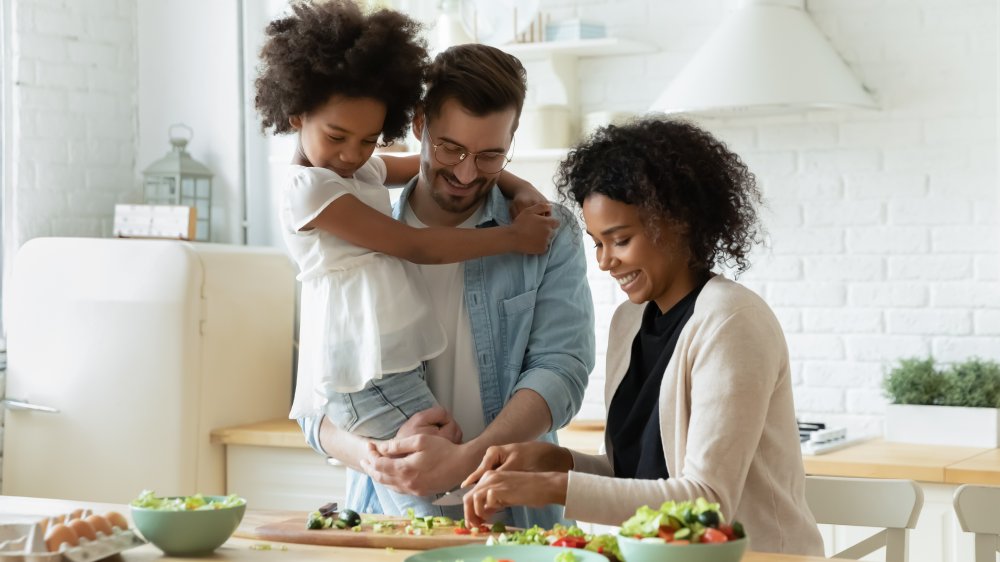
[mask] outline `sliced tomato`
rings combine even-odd
[[[730,539],[721,531],[710,527],[706,528],[701,538],[701,543],[719,543],[726,542]]]
[[[662,524],[659,528],[657,535],[660,538],[662,538],[668,542],[673,541],[674,537],[674,530],[670,527]]]
[[[565,536],[558,539],[552,543],[552,546],[576,548],[581,548],[586,547],[587,541],[584,537],[570,536]]]
[[[718,529],[724,534],[725,534],[728,540],[733,540],[736,538],[735,533],[731,525],[727,524],[721,524]]]
[[[675,545],[689,545],[690,541],[686,539],[679,539],[671,542],[670,544]]]
[[[456,534],[461,535],[467,535],[471,534],[471,530],[464,527],[456,527],[453,532]]]

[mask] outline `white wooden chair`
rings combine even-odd
[[[997,554],[1000,550],[1000,487],[972,485],[967,484],[959,487],[955,492],[953,499],[953,506],[961,528],[966,532],[971,532],[975,534],[975,562],[996,562]]]
[[[806,500],[818,523],[825,524],[867,527],[882,527],[883,530],[833,555],[837,558],[859,559],[885,546],[885,562],[906,562],[908,555],[908,530],[915,528],[923,503],[923,492],[917,483],[911,480],[848,478],[809,476],[806,480]]]

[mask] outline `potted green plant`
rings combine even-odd
[[[908,358],[900,360],[890,371],[884,381],[883,387],[891,403],[886,409],[885,434],[887,441],[981,447],[1000,447],[1000,363],[974,358],[942,368],[937,367],[933,359]]]

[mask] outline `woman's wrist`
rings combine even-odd
[[[568,493],[568,472],[551,472],[546,474],[548,482],[547,487],[551,492],[549,503],[560,505],[565,505]]]

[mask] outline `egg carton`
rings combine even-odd
[[[110,536],[100,533],[95,540],[81,539],[77,546],[70,547],[63,543],[59,551],[53,552],[48,551],[44,540],[46,521],[35,516],[4,515],[0,521],[0,562],[91,562],[112,556],[134,547],[146,544],[132,529],[122,530],[115,528]]]

